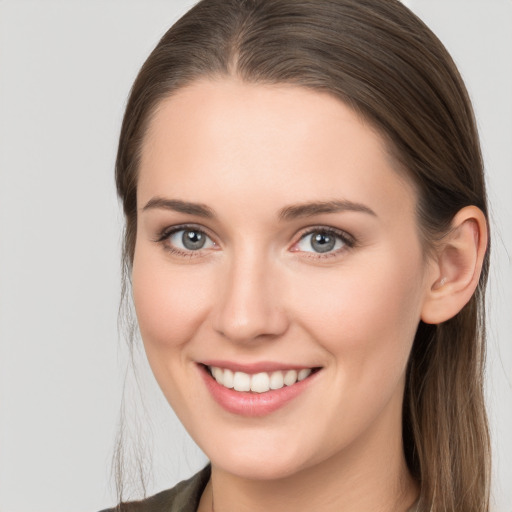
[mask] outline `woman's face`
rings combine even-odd
[[[286,476],[328,460],[346,460],[359,453],[401,449],[401,411],[406,364],[421,313],[428,280],[415,215],[415,192],[387,152],[382,138],[347,106],[330,95],[292,86],[244,84],[234,79],[197,82],[162,102],[151,122],[143,148],[138,185],[138,221],[133,273],[133,292],[140,329],[149,362],[162,391],[193,438],[217,467],[240,476],[268,479]]]

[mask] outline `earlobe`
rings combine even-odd
[[[488,232],[486,219],[482,211],[474,206],[469,206],[460,210],[455,216],[451,224],[451,229],[443,238],[436,251],[435,259],[427,286],[425,298],[422,309],[421,318],[425,323],[434,324],[439,324],[455,316],[470,300],[478,284],[485,254],[487,247]]]

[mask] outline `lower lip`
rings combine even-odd
[[[313,373],[305,379],[297,382],[291,386],[286,386],[277,390],[270,390],[264,393],[244,392],[238,392],[233,389],[229,389],[221,385],[214,379],[203,365],[199,365],[200,372],[208,389],[215,401],[227,411],[242,416],[255,417],[267,415],[279,409],[287,404],[303,392],[315,379],[319,371]]]

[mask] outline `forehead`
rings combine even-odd
[[[143,146],[138,187],[138,205],[159,194],[208,203],[212,200],[238,202],[246,208],[251,203],[293,202],[341,198],[354,201],[372,201],[376,208],[386,196],[390,207],[398,201],[413,212],[415,201],[414,189],[390,154],[382,136],[350,108],[332,95],[296,86],[249,84],[232,79],[197,81],[161,102],[151,118]]]

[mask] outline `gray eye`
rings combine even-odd
[[[192,251],[197,251],[201,249],[214,247],[214,242],[203,232],[197,229],[181,229],[169,235],[169,243],[173,246],[181,250]]]
[[[335,249],[340,249],[345,243],[341,238],[341,237],[333,233],[326,231],[315,231],[305,235],[299,242],[298,245],[299,250],[305,252],[309,252],[324,253],[332,251]]]
[[[201,233],[196,231],[188,230],[183,230],[182,241],[184,247],[190,250],[194,250],[201,249],[204,245],[206,240],[205,236]]]
[[[336,241],[335,237],[326,233],[313,233],[311,237],[311,247],[316,251],[321,253],[330,251],[334,248]]]

